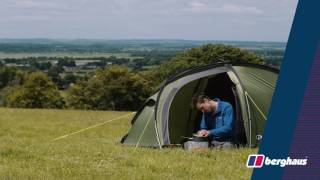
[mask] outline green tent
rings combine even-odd
[[[235,120],[234,125],[234,129],[236,137],[236,143],[250,147],[257,147],[262,137],[263,131],[278,75],[278,70],[267,66],[251,64],[239,64],[220,63],[199,67],[190,68],[169,78],[159,90],[154,95],[149,98],[132,120],[132,127],[128,134],[123,137],[121,141],[123,144],[139,146],[157,147],[161,148],[167,146],[181,144],[186,136],[190,136],[199,129],[201,113],[190,108],[191,97],[195,94],[203,93],[211,97],[217,97],[232,104],[234,108],[234,114]]]

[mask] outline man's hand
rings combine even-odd
[[[199,135],[197,136],[206,137],[209,135],[209,131],[205,130],[200,130],[200,132],[199,130],[197,134]]]

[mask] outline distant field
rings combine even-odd
[[[130,127],[130,122],[131,118],[120,119],[96,128],[66,138],[55,142],[49,142],[53,139],[62,135],[76,131],[86,127],[112,119],[130,112],[92,111],[52,110],[38,110],[12,109],[0,108],[0,179],[228,179],[249,179],[252,171],[246,168],[245,165],[248,154],[255,153],[257,149],[221,150],[213,150],[201,152],[188,152],[178,148],[158,150],[159,149],[139,148],[134,152],[134,147],[121,145],[119,142],[123,134],[127,132]]]
[[[118,58],[126,58],[131,59],[140,58],[138,57],[133,57],[129,54],[131,53],[106,53],[94,52],[90,53],[86,52],[85,53],[73,52],[64,52],[50,53],[52,52],[46,53],[8,53],[0,52],[0,59],[8,58],[12,58],[17,59],[31,57],[63,57],[82,58],[87,58],[100,57],[104,57],[108,58],[109,57],[114,56]]]

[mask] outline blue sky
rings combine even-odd
[[[298,0],[267,0],[263,1],[253,0],[1,0],[0,5],[0,38],[63,38],[70,39],[80,38],[97,39],[179,39],[202,40],[215,40],[270,41],[287,41]]]

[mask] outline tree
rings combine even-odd
[[[207,44],[197,48],[193,48],[186,51],[178,54],[166,63],[163,64],[158,67],[153,68],[149,70],[148,76],[153,83],[153,87],[157,87],[163,81],[173,74],[190,67],[210,64],[218,62],[230,62],[232,63],[237,62],[241,62],[241,63],[245,62],[261,64],[264,63],[262,59],[253,53],[247,51],[233,46],[219,44],[215,45],[211,44]]]
[[[75,67],[76,65],[75,61],[73,60],[64,59],[60,59],[59,58],[58,63],[57,65],[61,67],[65,66],[66,67]]]
[[[63,73],[64,71],[64,69],[62,67],[58,66],[54,66],[50,68],[47,74],[48,74],[48,75],[52,80],[56,85],[57,83],[57,85],[59,89],[63,89],[63,81],[60,75],[60,73]]]
[[[97,70],[93,76],[87,81],[77,82],[74,86],[70,88],[69,92],[68,105],[74,108],[96,109],[105,110],[137,110],[142,104],[145,100],[150,94],[150,86],[148,82],[141,74],[131,71],[128,67],[119,65],[112,65],[105,68]]]
[[[15,86],[21,85],[24,80],[24,76],[25,72],[21,70],[14,67],[0,67],[0,106],[4,106],[6,102],[6,98],[5,97],[7,93],[10,89],[10,87]]]
[[[63,78],[63,82],[65,86],[69,86],[69,84],[74,83],[75,83],[77,79],[77,75],[76,77],[73,73],[70,73],[66,74]]]
[[[30,63],[32,67],[35,67],[36,69],[43,70],[49,70],[51,67],[52,66],[50,62],[39,62],[36,60],[32,61],[30,62],[32,63]]]
[[[68,107],[76,109],[93,109],[92,100],[91,102],[91,97],[87,96],[90,94],[91,96],[91,92],[87,90],[87,81],[83,80],[84,81],[79,81],[68,89],[67,92],[67,100],[66,98],[67,105]]]
[[[38,71],[39,72],[34,72],[27,75],[25,82],[21,85],[12,87],[8,93],[6,97],[7,106],[11,107],[32,108],[61,108],[64,106],[64,102],[60,94],[56,85],[52,81],[45,73]]]
[[[23,71],[18,69],[14,67],[0,67],[0,89],[4,88],[9,85],[11,86],[13,85],[17,85],[21,84],[23,79],[24,73]]]

